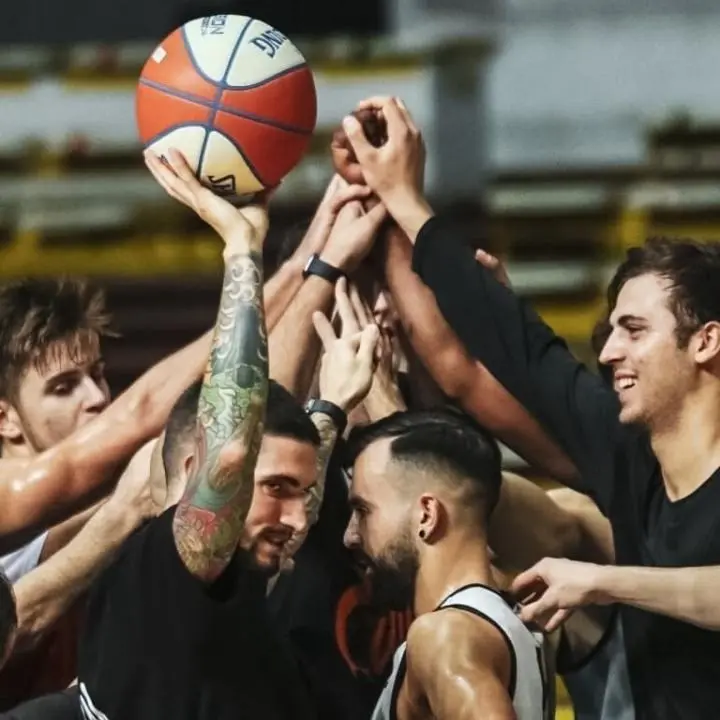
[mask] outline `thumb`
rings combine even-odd
[[[387,210],[384,204],[381,202],[372,207],[365,215],[366,221],[373,230],[377,230],[386,218],[387,216]]]
[[[481,249],[478,249],[475,254],[475,260],[481,264],[485,267],[491,270],[496,270],[499,264],[499,260],[492,255]]]
[[[361,124],[356,117],[349,115],[344,118],[342,123],[345,133],[358,161],[362,162],[365,156],[374,149],[366,137]]]
[[[375,351],[380,335],[378,327],[375,323],[371,323],[362,330],[360,337],[360,342],[357,354],[359,360],[369,367],[374,367]]]

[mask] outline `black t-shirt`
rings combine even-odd
[[[77,686],[64,691],[41,696],[25,702],[6,713],[0,713],[0,720],[83,720],[80,708]]]
[[[279,629],[284,633],[302,665],[309,682],[322,720],[368,720],[392,665],[392,653],[404,640],[410,620],[410,613],[378,612],[368,606],[366,593],[342,540],[349,517],[347,485],[336,452],[329,467],[324,499],[319,518],[295,558],[295,570],[280,577],[267,602]]]
[[[671,503],[663,485],[659,464],[651,449],[647,433],[641,429],[620,424],[618,397],[603,381],[576,361],[565,345],[528,305],[494,279],[493,275],[474,260],[473,250],[453,237],[452,229],[440,218],[433,218],[420,230],[413,255],[413,268],[433,291],[443,315],[473,355],[542,423],[574,462],[588,491],[612,524],[618,565],[669,567],[720,565],[720,470],[716,472],[690,496]],[[637,717],[655,720],[717,717],[718,689],[720,685],[720,635],[670,618],[623,606],[621,610],[628,664]]]
[[[118,558],[96,581],[89,594],[86,622],[79,649],[79,675],[82,706],[86,720],[234,720],[242,719],[293,720],[315,717],[305,683],[291,653],[278,638],[266,611],[266,577],[248,569],[241,552],[237,553],[220,579],[207,586],[189,573],[177,553],[172,532],[173,507],[138,531],[125,543]]]

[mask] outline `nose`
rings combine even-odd
[[[283,525],[292,529],[294,533],[299,534],[304,533],[308,527],[308,520],[305,497],[292,498],[283,504],[283,511],[281,521]]]
[[[85,411],[98,413],[106,408],[109,402],[109,392],[106,381],[103,379],[98,381],[87,375],[83,381],[85,396]]]
[[[343,542],[345,547],[351,550],[360,547],[360,539],[356,522],[353,515],[350,520],[343,536]]]
[[[606,365],[611,365],[617,363],[623,359],[624,355],[624,351],[623,344],[615,330],[613,330],[608,337],[602,349],[598,358],[599,363]]]

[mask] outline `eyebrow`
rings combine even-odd
[[[358,495],[354,494],[350,494],[348,498],[348,503],[351,508],[369,509],[372,505]]]
[[[46,388],[48,388],[54,384],[59,382],[71,380],[79,374],[80,370],[79,368],[73,368],[58,373],[53,375],[46,379],[44,386]]]
[[[624,328],[625,328],[629,325],[636,324],[646,325],[647,321],[645,318],[638,316],[630,314],[625,314],[619,317],[615,324]]]
[[[296,489],[300,487],[300,482],[295,478],[291,476],[283,474],[275,474],[270,476],[263,481],[265,483],[277,482],[281,482],[291,486],[292,488]]]

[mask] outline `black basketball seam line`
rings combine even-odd
[[[314,131],[283,123],[247,112],[228,107],[222,104],[218,106],[218,111],[280,129],[294,134],[311,136]],[[167,86],[161,83],[143,78],[140,78],[139,84],[152,88],[174,97],[188,101],[208,109],[213,109],[213,101],[208,99]]]
[[[190,43],[187,36],[187,25],[183,25],[181,29],[181,38],[188,57],[192,65],[198,74],[207,82],[215,86],[215,81],[206,75],[195,59]],[[202,162],[203,158],[209,138],[211,125],[207,121],[201,125],[206,130],[201,147],[197,168],[195,175],[196,179],[200,180],[200,170],[202,166]],[[212,105],[203,103],[205,107],[211,110],[210,115],[212,115]],[[202,19],[197,20],[202,24]]]
[[[297,70],[309,67],[307,61],[301,63],[279,71],[273,75],[266,78],[261,81],[246,85],[226,85],[225,90],[238,91],[256,89],[274,80]]]
[[[187,127],[192,128],[201,127],[205,129],[209,132],[213,128],[206,122],[200,123],[193,122],[189,123],[179,123],[171,126],[165,129],[161,132],[153,136],[146,141],[145,146],[149,147],[154,143],[178,129],[182,129]],[[248,167],[263,185],[267,185],[253,164],[246,156],[241,147],[229,136],[223,135],[238,152]]]
[[[206,152],[212,130],[222,98],[225,84],[235,58],[242,42],[248,30],[254,21],[250,17],[237,37],[228,59],[226,67],[219,83],[212,103],[212,107],[210,115],[207,121],[206,132],[199,154],[196,175],[197,179],[200,180],[204,157]]]
[[[164,129],[160,132],[154,135],[144,142],[145,147],[148,148],[153,144],[167,135],[179,129],[187,128],[202,127],[206,126],[205,122],[200,123],[194,122],[183,122],[174,124]]]

